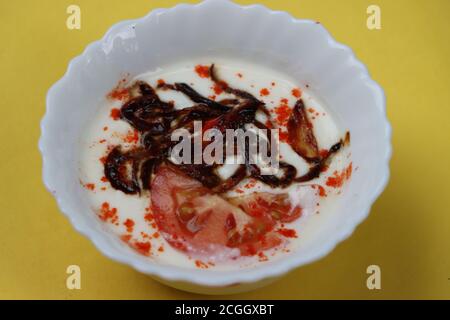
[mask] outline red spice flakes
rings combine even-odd
[[[100,182],[105,182],[105,184],[108,180],[104,175],[100,180],[102,181]]]
[[[262,88],[260,91],[260,95],[263,96],[267,96],[271,93],[270,92],[267,88]]]
[[[129,130],[127,134],[124,138],[124,142],[129,143],[137,143],[139,140],[139,134],[138,130],[134,129],[135,130]]]
[[[133,228],[135,224],[133,220],[132,219],[128,219],[122,224],[124,224],[126,228],[129,233],[133,232]]]
[[[342,186],[344,182],[345,176],[345,172],[343,172],[339,173],[338,171],[334,171],[333,174],[333,176],[328,177],[327,182],[326,180],[326,185],[334,188],[338,188]]]
[[[108,202],[104,202],[101,207],[99,216],[101,220],[105,221],[109,221],[112,223],[117,225],[118,218],[117,213],[117,208],[111,208]]]
[[[350,179],[352,172],[352,161],[347,167],[345,171],[347,181],[349,179]]]
[[[119,100],[125,100],[128,98],[129,94],[129,90],[126,88],[116,88],[110,92],[107,97],[110,99]]]
[[[158,252],[164,252],[164,248],[162,244],[158,249]]]
[[[262,262],[267,261],[269,260],[267,256],[262,252],[260,252],[258,253],[259,261]]]
[[[292,109],[283,101],[281,101],[281,104],[274,109],[276,116],[276,120],[278,125],[283,126],[287,125],[288,120],[292,112]]]
[[[147,256],[150,254],[151,247],[151,243],[149,242],[142,242],[136,241],[133,245],[134,248],[141,254]]]
[[[204,269],[207,269],[208,267],[209,266],[205,263],[199,260],[195,260],[195,263],[196,267]]]
[[[157,237],[158,239],[160,235],[159,232],[154,232],[152,236],[156,239]]]
[[[297,238],[297,234],[295,230],[293,229],[281,228],[283,229],[279,229],[276,231],[285,237],[290,238]]]
[[[106,142],[106,139],[103,139],[99,140],[99,143],[102,144]]]
[[[286,105],[281,105],[275,108],[276,115],[276,120],[279,125],[286,125],[291,113],[291,109]]]
[[[95,190],[95,184],[91,183],[88,183],[83,185],[86,189],[93,191]]]
[[[271,85],[274,86],[277,84],[275,82],[271,82]]]
[[[122,241],[126,242],[127,243],[130,241],[132,236],[129,234],[125,234],[120,237]]]
[[[210,76],[209,67],[210,66],[198,65],[196,66],[195,67],[195,72],[197,73],[199,77],[204,78],[208,78]]]
[[[158,79],[157,82],[157,88],[163,87],[166,83],[165,82],[163,79]]]
[[[280,141],[287,143],[288,143],[289,137],[288,132],[281,130],[279,132],[279,137]]]
[[[257,250],[254,245],[250,243],[245,246],[245,249],[250,256],[253,256],[257,254]],[[263,243],[264,241],[264,237],[262,241]]]
[[[328,177],[327,182],[326,180],[326,185],[334,188],[338,188],[342,186],[345,181],[346,180],[347,180],[351,177],[352,169],[352,163],[350,163],[348,167],[344,169],[339,173],[338,171],[334,171],[332,176]]]
[[[216,99],[216,95],[212,95],[208,96],[209,99],[214,100]]]
[[[107,94],[107,98],[117,100],[124,100],[128,99],[129,95],[129,90],[125,86],[125,85],[127,81],[127,77],[130,75],[127,75],[119,81],[115,88],[109,93]]]
[[[99,158],[99,161],[103,164],[107,163],[106,162],[107,156],[102,156],[104,157]]]
[[[327,194],[324,187],[320,185],[318,185],[319,195],[321,197],[326,197],[327,195]]]
[[[311,113],[315,113],[315,109],[310,107],[310,108],[307,109],[307,111]]]
[[[144,219],[149,222],[152,222],[154,218],[153,214],[151,213],[147,213],[146,215],[145,213]]]
[[[244,77],[243,76],[242,73],[237,72],[239,73],[235,74],[240,78]]]
[[[256,180],[252,179],[250,179],[250,180],[246,185],[245,183],[244,188],[250,189],[254,187],[256,184]]]
[[[300,89],[299,88],[295,88],[291,90],[291,93],[294,97],[299,98],[301,97],[302,93]]]
[[[104,126],[106,127],[103,127],[103,131],[107,131],[108,130],[108,126]]]
[[[221,94],[224,90],[228,88],[228,83],[227,83],[224,81],[220,81],[216,83],[215,83],[212,88],[215,94],[217,95]]]
[[[265,124],[265,125],[268,129],[272,129],[274,128],[272,122],[268,119],[267,119],[264,124]]]
[[[241,189],[236,189],[235,191],[238,193],[242,194],[243,193],[245,192]]]
[[[111,109],[110,113],[110,117],[114,120],[116,121],[120,119],[121,112],[120,109],[116,108],[112,108],[114,109]]]
[[[104,191],[108,188],[104,187],[101,187],[100,190],[102,191]]]

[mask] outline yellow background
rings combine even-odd
[[[296,270],[276,283],[257,291],[236,295],[230,298],[360,298],[364,299],[395,298],[450,298],[450,125],[450,63],[449,22],[450,0],[389,0],[322,1],[314,0],[260,0],[271,9],[288,11],[296,17],[319,20],[337,40],[352,47],[360,60],[367,65],[372,76],[384,88],[387,98],[387,113],[393,127],[393,157],[391,163],[392,175],[388,187],[375,204],[368,219],[359,226],[351,237],[324,259]],[[80,299],[103,298],[165,299],[197,298],[202,296],[178,291],[160,284],[126,266],[113,262],[101,255],[87,239],[77,233],[59,211],[55,201],[45,189],[41,180],[41,158],[36,145],[40,134],[39,122],[45,111],[45,98],[48,88],[63,75],[70,59],[80,54],[87,44],[102,37],[111,25],[121,20],[140,17],[154,8],[174,6],[179,1],[128,0],[12,1],[0,0],[0,93],[0,134],[0,298]],[[382,291],[370,291],[365,287],[367,265],[378,264],[382,270]],[[366,27],[366,7],[374,2],[382,9],[382,30],[369,31]],[[69,291],[65,286],[66,267],[71,264],[80,265],[82,272],[82,289]],[[66,7],[73,2],[81,7],[82,29],[71,31],[66,28]],[[247,5],[252,1],[236,1]]]

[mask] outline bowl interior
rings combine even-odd
[[[227,1],[215,0],[196,5],[181,5],[169,10],[156,10],[144,18],[115,25],[100,42],[90,45],[82,55],[73,60],[66,75],[49,91],[46,116],[42,123],[43,134],[40,145],[44,158],[44,179],[47,186],[55,195],[61,208],[69,217],[77,230],[90,237],[100,250],[113,259],[130,264],[139,270],[169,279],[187,280],[202,284],[221,285],[238,281],[250,281],[283,273],[293,267],[312,261],[327,253],[341,240],[348,236],[359,222],[365,218],[372,203],[382,190],[388,178],[387,162],[390,154],[389,127],[385,117],[383,92],[369,77],[364,66],[356,60],[350,49],[335,42],[321,25],[310,21],[296,20],[285,13],[270,11],[261,6],[240,7]],[[86,125],[96,112],[103,98],[124,74],[132,76],[190,58],[217,57],[247,61],[283,72],[297,80],[300,86],[309,85],[311,91],[317,95],[343,126],[351,132],[351,149],[353,165],[358,168],[338,202],[335,213],[321,220],[309,241],[296,254],[258,268],[263,270],[244,270],[238,275],[234,272],[213,272],[207,277],[199,270],[182,270],[176,267],[160,267],[133,252],[118,239],[107,231],[92,212],[79,182],[79,168],[80,140]]]

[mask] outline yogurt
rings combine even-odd
[[[286,188],[273,188],[253,178],[245,179],[226,193],[224,197],[234,197],[251,194],[255,192],[288,193],[293,201],[299,203],[303,209],[301,218],[282,225],[283,244],[253,256],[240,256],[237,249],[222,250],[218,254],[205,257],[195,257],[172,247],[162,235],[152,216],[149,192],[132,195],[124,193],[111,187],[104,173],[104,159],[113,146],[118,145],[129,148],[139,144],[139,135],[130,124],[117,118],[117,112],[125,101],[121,89],[138,80],[144,81],[155,88],[162,83],[185,82],[205,97],[218,101],[233,97],[218,89],[208,76],[202,75],[200,66],[207,66],[214,62],[221,79],[234,88],[245,90],[264,102],[272,120],[280,128],[280,159],[297,168],[297,177],[308,172],[309,164],[292,149],[284,137],[287,132],[286,123],[292,109],[299,98],[303,100],[320,149],[327,150],[344,137],[345,133],[318,97],[314,96],[308,87],[299,87],[294,79],[264,67],[225,60],[211,59],[202,60],[179,63],[150,72],[141,74],[134,78],[125,77],[112,92],[103,101],[82,138],[83,152],[80,159],[80,183],[84,186],[94,214],[103,220],[108,229],[128,244],[135,251],[146,256],[149,260],[162,264],[191,268],[225,270],[254,267],[261,263],[282,258],[285,254],[293,254],[303,241],[303,230],[319,215],[333,209],[333,200],[339,196],[344,181],[350,178],[352,168],[348,148],[341,149],[333,158],[326,171],[314,180],[303,183],[294,183]],[[161,100],[173,102],[176,110],[194,105],[192,101],[182,93],[172,90],[156,89]],[[218,173],[225,178],[231,174],[234,169],[233,165],[224,165]],[[264,121],[264,115],[257,115]]]

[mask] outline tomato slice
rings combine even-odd
[[[163,165],[158,168],[152,183],[151,193],[152,208],[158,227],[167,241],[173,246],[183,251],[200,252],[209,252],[219,246],[226,246],[228,241],[228,231],[226,227],[227,219],[230,215],[237,220],[245,219],[245,213],[219,196],[212,193],[199,182],[187,176],[174,167],[167,165]]]
[[[302,213],[302,209],[299,205],[293,206],[290,200],[289,195],[285,193],[281,194],[276,194],[265,192],[256,192],[251,194],[230,199],[230,202],[240,208],[249,215],[256,218],[262,219],[266,221],[271,221],[274,225],[277,221],[284,222],[291,222],[299,218]]]
[[[151,199],[155,220],[164,238],[174,247],[185,252],[196,253],[213,253],[226,247],[239,249],[241,255],[253,255],[281,244],[283,240],[274,230],[277,223],[293,221],[301,215],[301,208],[297,206],[293,208],[289,203],[287,196],[268,193],[255,193],[247,196],[225,199],[218,195],[214,194],[197,181],[187,176],[173,166],[164,164],[157,169],[151,187]]]

